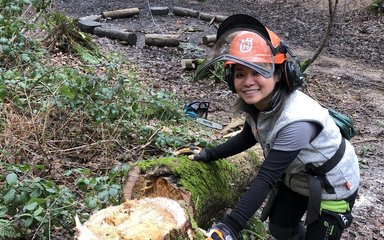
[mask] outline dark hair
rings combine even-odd
[[[276,108],[280,103],[285,102],[290,93],[287,79],[285,74],[283,74],[283,64],[276,64],[275,67],[274,77],[279,80],[276,83],[270,99],[269,106],[269,110]]]

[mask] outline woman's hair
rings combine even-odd
[[[285,101],[288,97],[290,94],[287,78],[286,80],[286,74],[283,74],[283,70],[284,66],[283,64],[275,64],[274,79],[275,77],[276,83],[274,89],[270,96],[269,105],[268,109],[266,110],[271,110],[282,105],[281,103],[285,102]],[[247,104],[239,97],[236,101],[234,107],[234,112],[236,112],[243,111],[246,107],[247,109]]]

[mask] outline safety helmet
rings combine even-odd
[[[197,70],[195,74],[198,77],[200,73],[204,73],[208,69],[220,62],[224,62],[226,65],[231,64],[240,64],[248,67],[254,70],[266,78],[270,78],[273,76],[275,68],[275,64],[282,64],[286,59],[286,55],[281,43],[280,38],[272,31],[268,29],[260,22],[255,18],[251,16],[242,14],[237,14],[229,17],[222,22],[217,32],[216,41],[203,63]]]

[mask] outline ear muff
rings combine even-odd
[[[303,85],[304,79],[303,73],[302,73],[298,64],[296,61],[285,61],[283,69],[284,78],[285,78],[289,91],[291,92],[298,89],[299,88]]]
[[[234,93],[236,93],[235,87],[234,84],[234,65],[226,65],[224,69],[224,80],[227,84],[230,90]]]
[[[284,62],[283,73],[285,79],[289,90],[291,92],[298,89],[299,88],[303,85],[304,81],[304,76],[300,68],[299,63],[296,56],[284,41],[281,41],[279,47],[279,51],[284,53],[284,54],[288,53],[292,58],[292,60],[287,60]]]

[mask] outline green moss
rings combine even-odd
[[[194,217],[199,224],[207,219],[202,219],[202,210],[205,210],[204,215],[207,215],[207,209],[212,209],[212,212],[229,204],[233,199],[233,192],[231,191],[230,176],[232,176],[236,170],[235,165],[225,160],[220,160],[210,163],[206,163],[188,160],[188,158],[183,156],[184,157],[172,157],[162,158],[138,162],[138,165],[143,173],[152,169],[164,166],[172,170],[172,174],[180,178],[180,184],[189,192],[191,193],[192,199],[195,204],[196,214]]]

